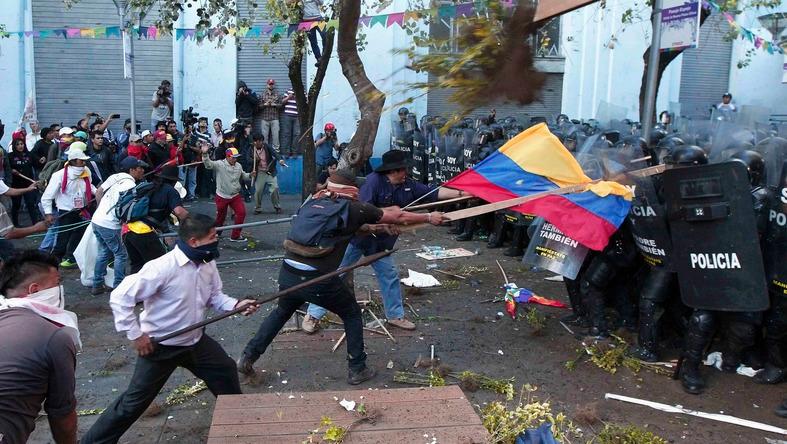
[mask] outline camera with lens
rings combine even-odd
[[[163,86],[159,86],[157,92],[156,91],[157,96],[161,97],[162,98],[169,98],[171,95],[171,93],[167,87]]]
[[[183,129],[190,127],[198,122],[199,113],[193,111],[193,107],[190,107],[181,111],[180,119],[183,125]]]

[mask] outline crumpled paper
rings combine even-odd
[[[710,353],[704,361],[704,365],[709,366],[715,367],[717,370],[721,370],[722,360],[722,353],[717,351]],[[741,364],[737,369],[736,373],[743,376],[752,377],[759,373],[762,370],[754,370],[753,368],[745,366]]]
[[[412,287],[423,288],[429,287],[440,286],[441,284],[434,276],[427,274],[418,272],[408,269],[408,277],[401,280],[402,284]]]

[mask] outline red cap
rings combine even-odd
[[[334,130],[335,130],[335,126],[333,123],[329,122],[327,123],[326,123],[324,127],[325,131]]]
[[[270,77],[267,81],[267,84],[275,84],[275,80],[271,78]]]
[[[26,132],[22,129],[21,129],[12,133],[12,140],[23,139],[23,141],[26,137]]]
[[[159,131],[154,132],[154,139],[162,138],[166,138],[167,134],[166,132],[162,130],[157,130]]]

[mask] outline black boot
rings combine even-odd
[[[516,226],[513,229],[513,235],[510,246],[503,254],[510,257],[518,257],[524,255],[524,246],[526,238],[526,227]]]
[[[560,321],[570,326],[589,328],[589,323],[587,319],[587,314],[582,304],[582,300],[580,290],[580,281],[564,278],[564,282],[572,310],[572,314],[562,317]]]
[[[656,320],[656,304],[649,300],[642,300],[640,304],[638,336],[638,345],[633,354],[636,358],[646,362],[654,362],[658,361],[658,343],[657,334],[658,328]]]
[[[466,220],[461,220],[453,223],[453,226],[449,229],[448,233],[451,234],[455,235],[460,234],[464,231],[464,227],[466,222]]]
[[[787,370],[779,367],[769,362],[765,364],[765,368],[754,377],[754,381],[759,384],[775,384],[779,383],[783,381],[787,378]]]
[[[464,228],[463,232],[454,238],[457,241],[468,241],[472,240],[476,229],[475,219],[472,218],[465,221]]]
[[[595,288],[587,282],[582,282],[582,293],[584,305],[587,309],[590,326],[588,330],[588,335],[600,339],[605,339],[610,336],[606,320],[605,309],[605,302],[603,292]]]
[[[706,389],[705,381],[702,376],[699,369],[700,361],[695,359],[684,358],[684,359],[679,372],[679,378],[685,391],[690,394],[700,395]]]
[[[502,247],[504,242],[505,234],[505,220],[503,215],[499,213],[496,213],[493,231],[490,235],[488,240],[487,247],[491,249],[498,248]]]

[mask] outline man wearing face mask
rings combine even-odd
[[[213,219],[203,214],[194,214],[181,221],[177,245],[172,251],[149,263],[138,273],[127,277],[111,294],[110,301],[117,331],[124,332],[139,356],[128,389],[108,407],[82,439],[83,443],[116,442],[150,405],[176,368],[183,367],[204,381],[213,395],[240,394],[241,390],[235,364],[218,343],[198,329],[155,345],[150,338],[160,337],[197,322],[204,320],[208,306],[218,311],[228,311],[246,305],[245,315],[253,314],[258,307],[254,300],[237,300],[226,295],[222,290],[222,283],[214,259],[218,257],[218,239]],[[138,303],[143,303],[144,310],[138,319],[134,309]]]
[[[77,422],[75,390],[75,375],[76,353],[81,346],[76,315],[64,309],[63,289],[58,269],[58,258],[34,249],[22,252],[3,264],[0,274],[0,336],[3,342],[0,352],[0,443],[22,443],[27,441],[33,430],[42,405],[46,413],[54,443],[75,443],[77,438]]]
[[[87,227],[78,224],[91,217],[86,209],[92,200],[96,190],[91,181],[91,176],[85,165],[89,158],[84,154],[85,144],[81,142],[73,142],[70,147],[68,155],[68,160],[63,169],[53,173],[40,201],[44,210],[46,221],[51,224],[55,222],[56,218],[59,226],[69,226],[70,230],[59,232],[53,254],[62,259],[60,266],[64,268],[72,268],[77,265],[73,253]],[[56,217],[54,206],[57,212]]]

